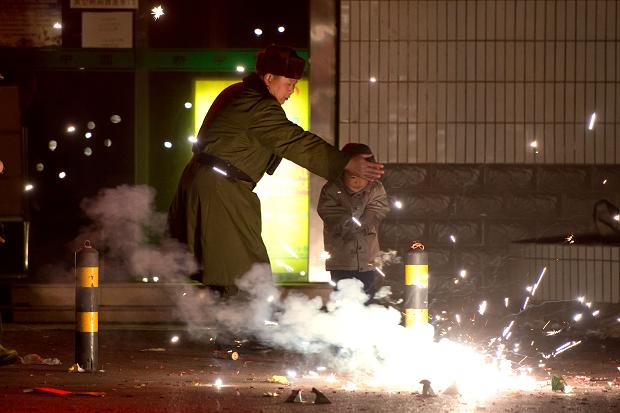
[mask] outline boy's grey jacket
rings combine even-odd
[[[378,239],[378,230],[379,224],[389,211],[387,196],[383,185],[378,181],[370,182],[367,187],[356,193],[350,193],[340,178],[334,181],[326,183],[322,189],[317,210],[324,223],[324,247],[331,257],[326,260],[326,270],[369,271],[373,269],[374,261],[380,250]],[[361,223],[361,227],[353,221],[353,216]]]

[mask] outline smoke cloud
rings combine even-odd
[[[270,267],[264,264],[257,264],[236,283],[241,293],[234,297],[222,298],[206,290],[188,284],[176,293],[177,313],[187,325],[187,331],[199,338],[229,339],[231,344],[233,338],[256,340],[263,344],[316,357],[337,373],[353,373],[358,381],[411,389],[420,387],[419,379],[431,379],[436,389],[445,388],[460,376],[469,377],[471,372],[479,370],[482,363],[474,352],[447,340],[437,343],[433,339],[433,328],[427,324],[415,329],[401,327],[401,312],[393,307],[367,303],[368,297],[364,294],[362,283],[355,279],[341,280],[327,303],[323,303],[320,297],[311,298],[294,292],[284,296],[274,283]],[[197,270],[196,262],[184,246],[165,235],[165,216],[154,211],[154,190],[145,186],[120,186],[113,189],[104,189],[95,198],[84,200],[81,206],[94,223],[82,232],[81,238],[91,240],[97,248],[102,248],[107,259],[114,259],[121,269],[135,275],[157,275],[164,280],[179,282]],[[381,254],[376,265],[392,262],[397,258],[396,251]]]
[[[92,221],[92,225],[82,231],[78,239],[82,242],[88,239],[105,255],[107,265],[106,272],[123,273],[140,277],[148,277],[157,276],[169,281],[178,281],[197,270],[197,265],[193,257],[187,250],[185,246],[166,236],[166,215],[155,211],[154,204],[155,192],[153,188],[146,186],[131,186],[124,185],[114,188],[102,189],[96,197],[83,200],[80,207]]]

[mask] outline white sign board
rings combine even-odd
[[[133,12],[82,12],[82,47],[87,48],[133,48]]]

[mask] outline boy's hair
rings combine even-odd
[[[359,143],[348,143],[342,147],[341,152],[351,155],[365,154],[369,154],[373,156],[366,158],[370,161],[375,162],[375,159],[373,154],[369,146],[365,144]]]

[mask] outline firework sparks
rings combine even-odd
[[[593,130],[595,124],[596,118],[596,113],[592,113],[591,117],[590,118],[588,126],[588,130]]]
[[[165,14],[161,5],[160,5],[155,7],[151,10],[151,14],[153,15],[154,20],[158,20],[158,19]]]

